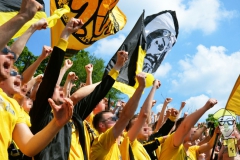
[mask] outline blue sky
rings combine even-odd
[[[157,13],[164,10],[172,10],[176,12],[179,23],[179,33],[177,41],[175,45],[165,58],[154,76],[161,81],[161,86],[157,91],[155,95],[157,103],[153,109],[154,113],[160,111],[165,97],[172,97],[173,99],[169,106],[179,109],[181,101],[187,101],[184,111],[192,112],[204,105],[208,99],[212,97],[218,99],[218,104],[203,115],[200,121],[204,121],[208,113],[214,113],[219,109],[225,107],[226,103],[237,78],[240,72],[240,18],[240,0],[171,0],[166,1],[162,0],[134,0],[128,1],[124,0],[120,0],[118,6],[128,18],[127,23],[123,30],[119,31],[116,35],[98,41],[86,50],[105,60],[106,64],[117,50],[133,27],[143,10],[145,10],[145,17],[149,15]],[[41,53],[41,49],[43,45],[50,45],[50,30],[38,31],[38,32],[32,36],[27,45],[32,52],[37,55]],[[140,103],[141,106],[150,90],[148,87],[142,96]],[[49,5],[45,0],[47,12],[49,9]],[[127,95],[125,99],[127,102]]]

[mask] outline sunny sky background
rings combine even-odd
[[[104,59],[106,64],[117,50],[133,27],[143,10],[145,10],[145,17],[165,10],[171,10],[176,11],[179,24],[179,33],[177,41],[175,45],[165,58],[154,76],[161,81],[161,86],[157,91],[155,95],[157,103],[152,110],[157,113],[161,109],[164,98],[169,97],[174,98],[169,106],[178,109],[182,101],[186,101],[186,105],[183,111],[192,112],[204,105],[208,99],[212,97],[218,99],[218,104],[207,112],[204,115],[199,121],[204,122],[209,113],[215,113],[219,108],[224,108],[233,87],[239,75],[240,71],[240,0],[148,0],[120,0],[118,6],[126,15],[128,20],[126,25],[123,30],[119,31],[116,35],[103,39],[95,43],[86,50]],[[27,45],[30,51],[37,55],[41,53],[42,45],[50,45],[50,30],[48,29],[43,31],[39,31],[32,36]],[[146,89],[141,99],[139,108],[143,103],[150,89]],[[49,15],[49,1],[45,1],[46,7],[46,11]],[[126,101],[128,100],[127,96],[124,96]]]

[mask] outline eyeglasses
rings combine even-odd
[[[10,76],[15,76],[20,75],[20,78],[22,81],[23,77],[23,76],[17,72],[13,70],[10,71]]]
[[[114,116],[112,117],[110,117],[100,122],[102,122],[111,121],[116,122],[118,118]]]
[[[233,125],[234,121],[235,120],[229,120],[227,121],[219,121],[219,125],[222,126],[226,123],[229,125]]]
[[[4,47],[1,52],[5,55],[7,55],[9,52],[12,56],[13,55],[14,58],[12,59],[16,60],[17,58],[16,54],[10,50],[6,47]]]

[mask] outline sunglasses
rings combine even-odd
[[[6,47],[4,47],[1,52],[5,55],[7,55],[9,52],[14,58],[12,59],[16,60],[17,58],[16,54],[10,50]]]
[[[20,75],[20,78],[22,81],[23,77],[23,76],[17,72],[13,70],[10,71],[10,76],[16,76]]]
[[[227,121],[219,121],[219,125],[222,126],[226,123],[229,125],[233,125],[234,121],[235,120],[229,120]]]
[[[115,116],[111,117],[110,117],[100,122],[102,122],[111,121],[116,122],[118,118]]]

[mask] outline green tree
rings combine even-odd
[[[75,82],[76,86],[73,90],[74,91],[76,90],[81,83],[85,83],[87,74],[86,76],[85,65],[86,65],[90,63],[93,64],[94,68],[93,70],[92,77],[93,83],[95,83],[101,81],[105,68],[104,64],[104,60],[101,58],[97,58],[95,55],[83,50],[81,50],[70,58],[73,62],[73,65],[66,74],[65,74],[61,83],[61,85],[64,85],[66,78],[66,77],[70,71],[75,72],[79,79]],[[21,73],[25,71],[24,70],[28,68],[38,57],[39,56],[36,56],[25,47],[23,51],[16,62],[15,61],[15,65],[18,69],[20,74]],[[111,100],[118,101],[116,100],[121,99],[121,92],[113,88],[112,88],[106,96],[108,99],[110,95]],[[48,62],[50,57],[49,57],[42,61],[42,62],[36,71],[34,75],[35,76],[41,74],[43,74]],[[11,40],[8,44],[10,46],[14,41],[15,40]]]

